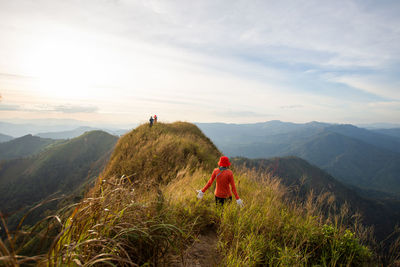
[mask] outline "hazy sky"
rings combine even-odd
[[[157,114],[161,120],[171,121],[180,120],[203,122],[253,122],[275,120],[298,122],[317,121],[347,123],[400,122],[400,1],[339,0],[325,1],[298,0],[286,1],[210,1],[52,0],[0,0],[0,119],[19,118],[71,118],[84,120],[123,123],[147,121],[150,115]]]

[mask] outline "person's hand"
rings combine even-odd
[[[241,199],[237,199],[236,201],[238,206],[243,207],[244,205],[243,201]]]
[[[202,199],[204,195],[204,194],[201,190],[197,190],[198,194],[197,197],[198,199]]]

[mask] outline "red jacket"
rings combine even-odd
[[[219,174],[221,172],[218,168],[214,169],[214,170],[210,179],[203,189],[201,190],[203,193],[211,186],[215,179],[217,179],[216,185],[215,196],[221,198],[228,198],[232,196],[232,192],[234,193],[236,199],[240,199],[239,198],[235,185],[232,171],[228,169],[224,170]],[[217,174],[219,176],[216,178]]]

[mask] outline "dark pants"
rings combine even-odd
[[[217,206],[219,205],[223,206],[226,201],[232,201],[232,196],[228,198],[220,198],[216,196],[215,197],[216,204]]]

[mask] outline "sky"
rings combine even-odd
[[[276,120],[295,122],[317,121],[339,123],[400,123],[400,15],[400,1],[341,0],[323,1],[316,0],[244,1],[229,0],[225,1],[80,0],[0,0],[0,120],[25,119],[77,119],[85,121],[124,124],[145,122],[156,113],[160,121],[169,121],[249,123]]]

